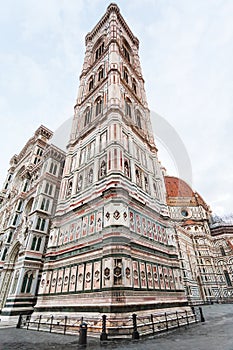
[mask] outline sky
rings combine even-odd
[[[183,170],[191,165],[190,185],[203,197],[214,213],[221,215],[233,212],[233,84],[233,24],[233,0],[121,0],[117,2],[124,18],[140,42],[140,57],[149,107],[153,113],[153,125],[161,163],[166,167],[168,175],[182,176],[177,159],[185,154]],[[0,149],[0,184],[4,181],[11,157],[19,152],[38,127],[42,124],[54,131],[65,121],[72,116],[85,52],[85,36],[101,18],[110,2],[103,0],[11,0],[5,1],[1,0],[0,23],[0,122],[1,128]],[[161,121],[165,122],[170,134],[161,132]],[[173,139],[183,145],[181,152],[177,146],[172,144]],[[159,120],[154,119],[154,112],[159,116]]]

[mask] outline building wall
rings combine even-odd
[[[44,254],[47,248],[48,235],[51,219],[54,214],[60,183],[60,179],[64,160],[64,156],[63,152],[48,144],[53,132],[42,126],[36,130],[34,135],[27,143],[19,155],[16,155],[12,158],[9,171],[1,193],[0,222],[0,306],[2,315],[9,315],[21,312],[32,312],[36,299],[37,291],[44,259]]]

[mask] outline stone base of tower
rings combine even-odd
[[[21,314],[22,315],[29,315],[33,313],[35,302],[36,304],[36,298],[27,296],[28,297],[16,297],[8,298],[3,309],[1,311],[1,316],[8,317],[17,316]]]
[[[131,291],[124,291],[121,290],[117,291],[108,291],[96,293],[93,296],[93,293],[86,293],[82,295],[76,294],[64,296],[65,295],[55,296],[47,296],[39,297],[35,309],[34,314],[43,314],[45,313],[61,315],[84,316],[91,316],[103,314],[111,314],[111,317],[115,315],[117,317],[121,316],[124,314],[135,313],[146,314],[163,310],[173,309],[180,310],[184,308],[188,308],[188,303],[184,295],[183,291],[174,293],[169,293],[169,296],[159,292],[155,294],[147,291],[143,292]]]

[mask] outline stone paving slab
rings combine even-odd
[[[176,350],[233,350],[233,304],[215,305],[217,304],[203,307],[204,314],[206,322],[184,327],[174,331],[157,336],[148,338],[143,338],[138,341],[112,341],[100,344],[99,339],[88,337],[88,344],[86,349],[95,350],[111,349],[124,350]],[[32,331],[6,327],[8,328],[0,328],[0,350],[70,350],[79,349],[78,340],[78,336],[73,336],[42,332]]]

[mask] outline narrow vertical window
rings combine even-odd
[[[94,87],[94,77],[92,76],[89,81],[89,93]]]
[[[132,82],[132,88],[135,94],[137,93],[137,88],[136,81],[133,77]]]
[[[128,99],[125,100],[125,104],[126,116],[127,116],[131,118],[131,101]]]
[[[85,111],[84,116],[84,127],[88,125],[91,121],[91,110],[89,106]]]
[[[101,81],[104,77],[104,69],[105,68],[101,67],[100,68],[98,71],[98,81]]]
[[[100,96],[96,101],[95,104],[96,108],[95,109],[95,115],[98,116],[102,111],[102,102],[103,104],[102,99]]]
[[[127,85],[129,81],[128,72],[126,68],[124,68],[123,75],[123,79],[126,81]]]
[[[137,127],[141,129],[142,128],[141,119],[141,113],[138,111],[137,110],[136,117],[136,123]]]

